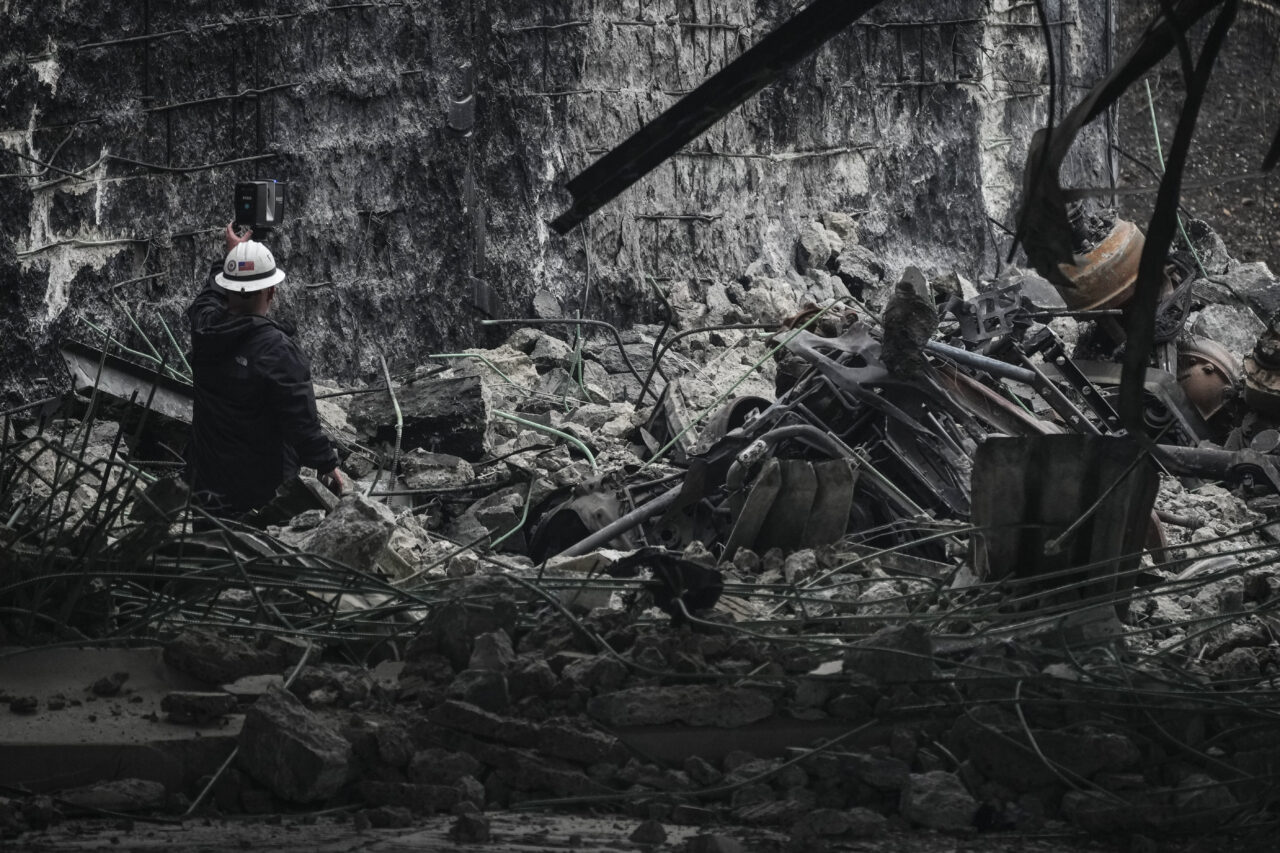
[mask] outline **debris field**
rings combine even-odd
[[[796,239],[796,265],[830,272],[839,289],[821,305],[733,286],[701,305],[667,293],[671,323],[617,331],[552,316],[521,322],[502,345],[444,357],[371,388],[319,390],[321,410],[356,484],[341,500],[307,476],[285,486],[272,504],[238,523],[207,516],[175,477],[170,442],[183,423],[102,382],[4,417],[5,656],[59,646],[163,647],[163,665],[195,681],[159,696],[133,694],[129,672],[110,672],[53,696],[4,692],[11,715],[51,719],[92,705],[158,730],[215,725],[232,732],[175,790],[152,778],[99,779],[67,789],[7,778],[0,816],[6,835],[41,829],[67,815],[137,812],[187,816],[333,811],[370,828],[412,827],[416,815],[452,813],[456,840],[488,839],[487,810],[607,809],[636,819],[635,844],[662,845],[666,826],[758,835],[796,846],[879,836],[911,826],[958,832],[1063,828],[1154,837],[1265,826],[1272,803],[1275,652],[1276,391],[1267,381],[1272,329],[1239,358],[1249,333],[1230,318],[1253,312],[1275,285],[1264,266],[1236,264],[1216,236],[1195,222],[1196,253],[1170,255],[1161,370],[1149,370],[1143,413],[1150,441],[1124,440],[1115,411],[1118,342],[1109,336],[1143,235],[1126,222],[1096,217],[1082,224],[1082,277],[1099,276],[1101,293],[1084,296],[1017,269],[982,292],[958,276],[929,279],[913,268],[892,282],[860,258],[844,218],[830,214]],[[126,364],[117,379],[145,388]]]

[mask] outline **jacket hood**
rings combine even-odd
[[[276,321],[260,315],[234,314],[225,307],[225,301],[220,305],[209,305],[204,310],[192,312],[191,332],[193,344],[199,341],[201,349],[211,353],[219,353],[235,349],[248,337],[266,327],[275,327],[291,338],[296,331],[292,324],[282,321]]]

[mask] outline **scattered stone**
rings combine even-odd
[[[333,797],[346,781],[351,748],[349,743],[330,729],[325,723],[287,691],[277,690],[264,695],[247,711],[239,742],[239,763],[250,775],[282,799],[300,803],[312,802]]]
[[[118,672],[103,677],[92,683],[91,690],[95,695],[106,698],[118,696],[130,676],[128,672]]]

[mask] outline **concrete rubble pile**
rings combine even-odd
[[[920,827],[947,831],[1077,829],[1152,837],[1248,826],[1268,813],[1278,745],[1274,733],[1276,554],[1280,340],[1274,279],[1264,266],[1235,263],[1208,228],[1192,223],[1196,250],[1171,256],[1156,351],[1143,398],[1144,437],[1128,436],[1117,411],[1123,315],[1143,235],[1112,216],[1080,217],[1077,289],[1060,291],[1020,269],[979,287],[955,275],[886,269],[859,247],[852,218],[828,213],[798,237],[791,269],[751,269],[736,283],[661,294],[669,322],[611,333],[575,323],[547,296],[502,345],[420,365],[389,388],[321,389],[321,412],[342,447],[355,491],[338,500],[305,476],[254,517],[234,523],[205,518],[144,450],[143,430],[89,411],[5,417],[5,645],[132,640],[163,644],[163,663],[194,683],[120,711],[162,726],[233,725],[235,760],[218,754],[178,791],[144,780],[0,799],[0,833],[15,834],[94,809],[258,814],[345,806],[360,826],[407,827],[424,814],[451,813],[458,841],[488,841],[487,810],[600,806],[635,817],[634,844],[667,844],[666,826],[758,832],[793,850]],[[55,696],[17,693],[0,686],[13,715],[57,715]]]

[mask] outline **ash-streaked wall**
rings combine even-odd
[[[546,226],[567,204],[564,182],[803,5],[779,0],[565,0],[537,3],[490,0],[167,2],[156,0],[0,0],[0,22],[8,34],[0,70],[0,143],[32,160],[0,154],[1,377],[13,389],[44,375],[59,384],[48,343],[66,334],[99,344],[109,328],[134,350],[177,360],[164,325],[185,345],[182,308],[220,248],[218,228],[230,218],[231,187],[238,179],[273,178],[289,182],[289,223],[270,240],[289,276],[279,313],[297,323],[320,377],[372,376],[381,352],[400,365],[487,338],[472,300],[478,278],[497,296],[501,313],[521,317],[539,289],[574,305],[591,273],[589,315],[620,321],[657,316],[649,281],[697,296],[709,286],[741,279],[808,285],[791,267],[795,234],[827,210],[853,214],[861,241],[893,271],[908,263],[976,278],[992,275],[1008,240],[987,217],[1009,227],[1027,140],[1044,121],[1048,100],[1046,55],[1033,4],[979,0],[888,3],[845,33],[564,239]],[[1048,0],[1063,105],[1105,69],[1109,41],[1105,0]],[[1104,127],[1082,142],[1064,180],[1099,185],[1107,183]],[[464,89],[469,65],[477,96],[474,131],[463,137],[445,126],[451,103]]]

